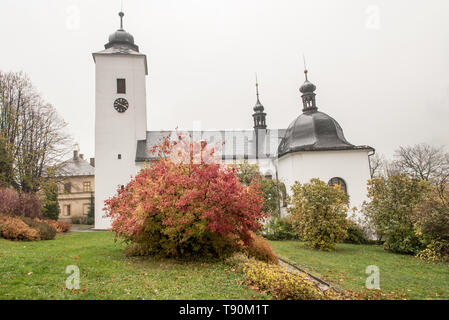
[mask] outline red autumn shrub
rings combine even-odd
[[[17,216],[21,216],[33,218],[38,217],[40,213],[41,207],[41,202],[37,195],[28,193],[19,193],[12,189],[0,189],[0,213]]]
[[[19,193],[19,198],[18,207],[16,215],[21,216],[27,217],[34,218],[38,217],[42,208],[42,205],[40,200],[36,194],[26,193],[21,193],[20,195]]]
[[[16,211],[17,211],[18,199],[18,194],[15,190],[11,189],[0,189],[0,213],[7,215],[15,215]]]
[[[254,258],[258,260],[273,264],[278,264],[278,259],[276,255],[266,239],[259,235],[252,233],[253,240],[249,246],[245,250],[249,256]]]
[[[51,226],[55,229],[57,233],[63,233],[67,232],[71,229],[72,225],[69,223],[64,222],[60,221],[57,221],[49,219],[35,218],[36,221],[45,223]]]
[[[259,187],[255,182],[246,187],[240,183],[234,170],[214,161],[214,149],[209,147],[203,142],[191,142],[189,137],[178,135],[177,141],[172,142],[167,138],[159,145],[152,148],[151,152],[157,153],[160,159],[144,169],[122,190],[118,190],[118,194],[105,202],[107,215],[112,218],[112,231],[132,245],[133,251],[142,254],[161,254],[166,256],[181,257],[196,255],[222,256],[233,251],[240,250],[252,242],[251,233],[261,229],[260,220],[267,216],[261,212],[264,201]]]
[[[14,217],[10,216],[2,216],[0,219],[0,234],[3,238],[11,240],[26,241],[36,241],[40,239],[39,231],[29,226],[23,221],[19,218]]]

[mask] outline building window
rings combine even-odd
[[[64,192],[67,193],[71,193],[71,183],[69,182],[67,183],[65,183],[64,186]]]
[[[126,94],[126,80],[124,79],[117,79],[117,93],[120,94]]]
[[[83,215],[87,216],[89,213],[90,209],[90,205],[88,202],[87,204],[83,204]]]
[[[90,192],[91,190],[91,184],[88,180],[88,182],[83,182],[83,192]]]
[[[63,211],[65,216],[70,216],[71,214],[71,206],[69,205],[64,205],[64,209]]]
[[[343,179],[338,177],[333,177],[335,178],[330,179],[328,183],[329,186],[339,185],[342,191],[343,190],[347,195],[347,187],[346,183]]]
[[[122,155],[120,154],[118,154],[118,160],[121,160],[122,159]]]

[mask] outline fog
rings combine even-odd
[[[201,121],[202,129],[240,129],[252,127],[252,109],[255,103],[255,71],[258,75],[261,102],[266,107],[268,128],[286,128],[302,110],[299,87],[304,80],[303,54],[305,56],[310,79],[317,87],[317,104],[319,109],[336,119],[342,127],[348,141],[357,145],[369,145],[390,158],[398,145],[411,145],[424,142],[439,146],[449,146],[449,0],[414,1],[408,0],[318,0],[311,1],[289,0],[124,0],[124,29],[132,34],[141,52],[147,54],[149,66],[147,82],[148,130],[183,128],[190,129],[195,121]],[[108,38],[119,26],[120,0],[87,1],[43,0],[38,1],[2,0],[0,26],[1,32],[0,71],[25,71],[47,101],[53,104],[68,124],[68,129],[86,157],[94,157],[94,124],[95,92],[93,52],[102,50]]]

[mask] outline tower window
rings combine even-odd
[[[122,155],[120,154],[118,154],[118,160],[121,160],[122,159]]]
[[[120,94],[126,94],[126,80],[124,79],[117,79],[117,93]]]
[[[342,191],[344,191],[347,195],[347,187],[346,183],[343,179],[338,177],[333,177],[335,178],[330,179],[328,183],[329,186],[339,185]]]

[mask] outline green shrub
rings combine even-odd
[[[72,224],[87,224],[87,217],[83,217],[85,216],[81,217],[72,217],[71,220]]]
[[[24,222],[30,227],[38,231],[39,232],[40,240],[50,240],[54,239],[56,235],[56,231],[55,228],[48,224],[44,222],[40,222],[34,219],[26,217],[20,217],[20,219]]]
[[[276,216],[270,218],[268,222],[264,225],[262,233],[264,237],[270,240],[292,240],[298,238],[294,227],[290,217],[282,218]]]
[[[415,254],[419,252],[423,247],[420,236],[416,232],[413,221],[413,212],[418,203],[426,197],[431,189],[429,183],[425,181],[409,178],[405,175],[393,175],[387,178],[378,178],[370,180],[368,186],[368,194],[371,199],[370,203],[365,203],[363,210],[373,228],[376,232],[384,241],[384,249],[398,253]]]
[[[310,247],[321,250],[330,251],[335,249],[337,243],[341,242],[347,237],[347,213],[349,205],[349,198],[347,194],[340,189],[339,185],[331,186],[318,179],[312,179],[310,182],[303,185],[296,181],[292,188],[293,193],[292,200],[292,206],[287,210],[291,215],[297,230],[299,238],[305,242]]]
[[[449,191],[445,190],[441,192],[435,188],[434,188],[427,198],[420,202],[414,210],[413,219],[416,232],[422,239],[423,244],[426,246],[424,250],[419,253],[418,257],[423,260],[436,261],[445,261],[449,260],[449,204],[446,199],[449,199]]]
[[[88,216],[86,219],[86,224],[89,225],[94,225],[95,222],[94,217],[92,217]]]
[[[280,215],[280,202],[282,198],[282,192],[285,188],[285,185],[276,179],[265,177],[260,174],[260,169],[258,164],[251,164],[246,160],[242,161],[244,162],[236,163],[229,166],[235,169],[240,182],[245,185],[249,185],[255,179],[260,185],[260,186],[264,200],[264,206],[262,211],[266,213]]]
[[[359,244],[366,244],[369,242],[365,235],[365,234],[362,228],[356,223],[350,220],[348,220],[347,238],[346,238],[344,242],[348,243]]]
[[[331,289],[326,292],[321,291],[316,285],[305,277],[305,275],[298,273],[290,273],[284,268],[278,265],[269,264],[259,261],[257,262],[251,262],[247,263],[243,270],[248,282],[259,289],[268,291],[278,299],[281,300],[315,300],[334,299],[337,297]]]
[[[426,248],[417,254],[418,258],[424,261],[438,262],[449,261],[449,241],[445,240],[432,240],[427,246]]]

